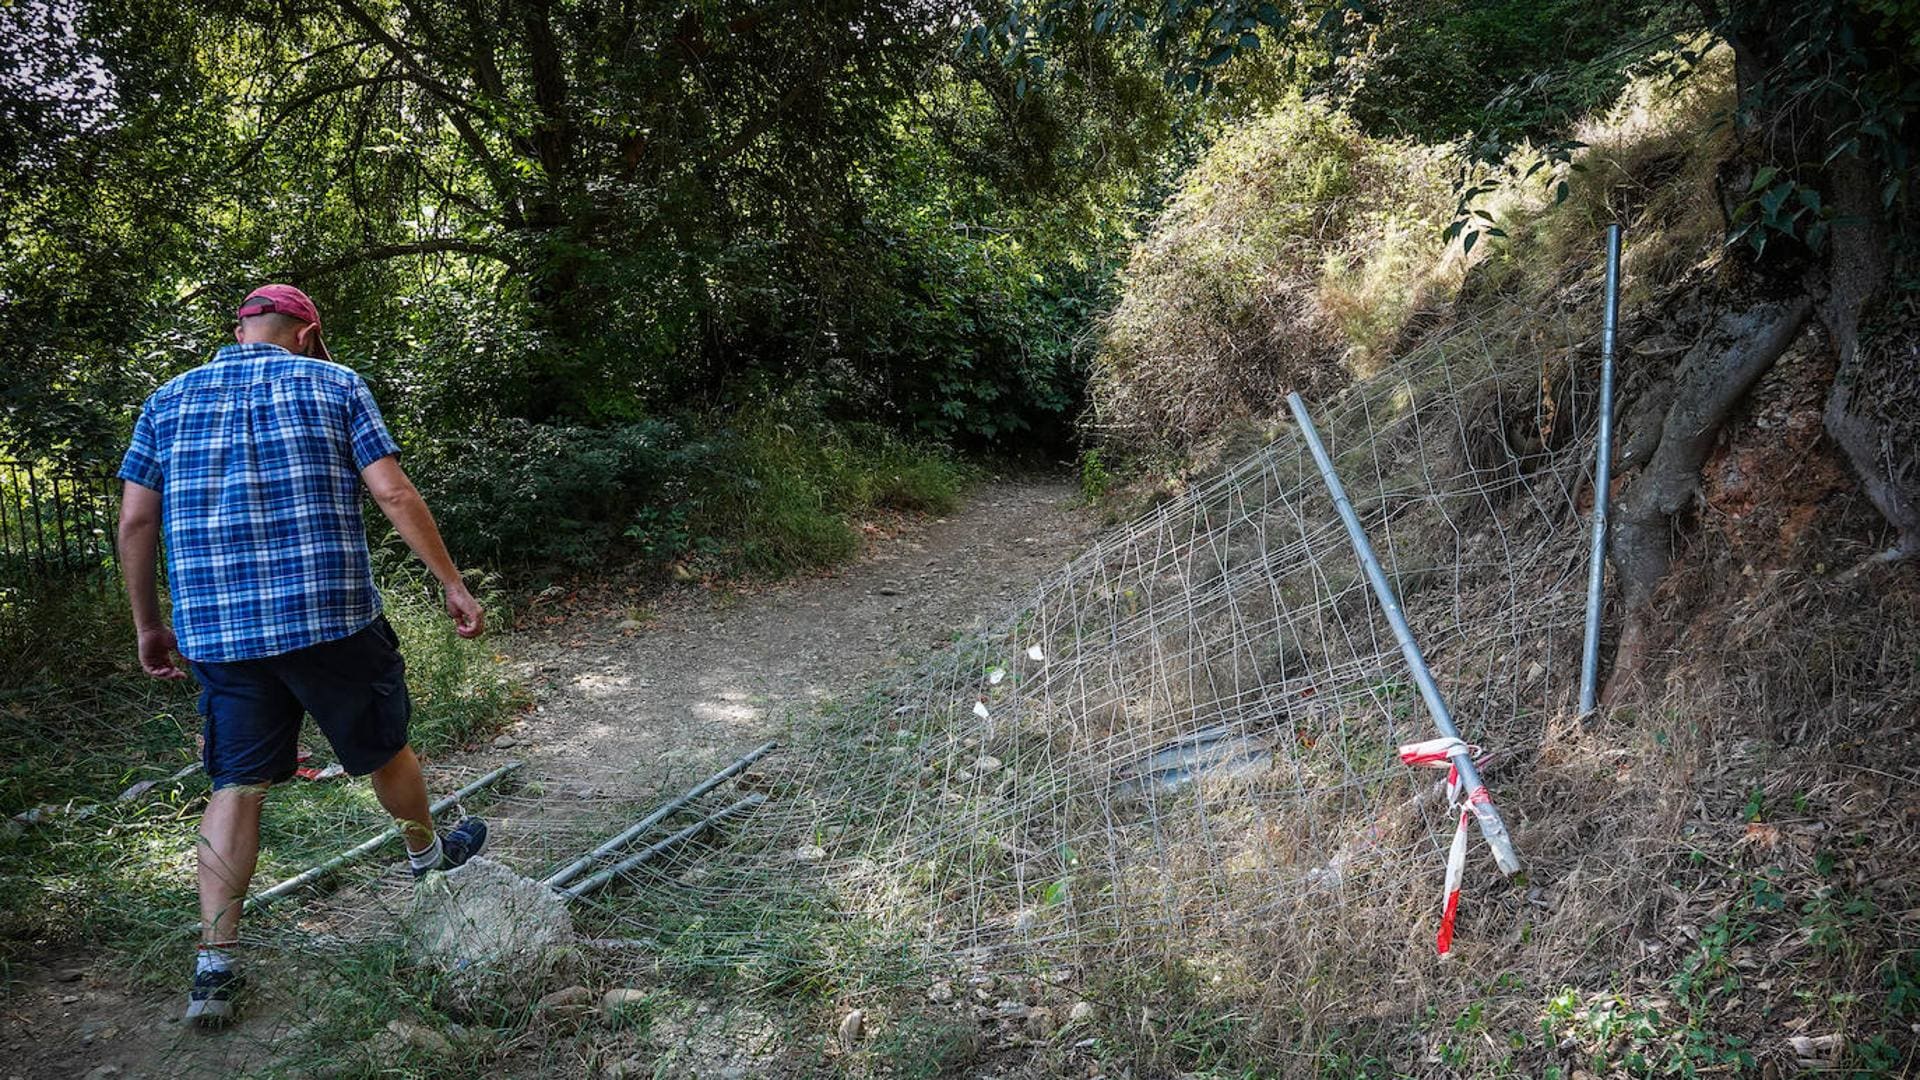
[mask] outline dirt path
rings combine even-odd
[[[510,650],[539,704],[509,736],[534,775],[571,776],[611,773],[626,777],[636,789],[654,789],[665,772],[678,775],[719,765],[768,736],[785,711],[855,689],[897,658],[923,653],[1004,608],[1016,593],[1076,555],[1092,531],[1070,485],[1055,481],[1012,481],[986,487],[954,516],[907,526],[901,534],[873,542],[864,557],[830,575],[804,579],[750,594],[680,589],[646,611],[605,610],[539,630],[541,607],[529,612],[536,629],[516,634]]]
[[[461,764],[483,767],[512,757],[525,760],[528,779],[593,783],[606,793],[654,791],[666,777],[708,772],[774,732],[788,711],[856,689],[898,659],[918,655],[1004,609],[1009,600],[1079,552],[1095,530],[1072,485],[1061,481],[1024,479],[989,483],[949,518],[907,523],[873,539],[859,559],[837,571],[752,591],[676,589],[641,610],[623,607],[617,597],[560,597],[531,606],[518,633],[501,637],[498,645],[535,694],[536,707],[489,751]],[[68,955],[27,973],[0,1005],[0,1045],[9,1057],[0,1078],[237,1075],[269,1064],[300,1028],[288,1002],[268,988],[253,1019],[222,1035],[204,1036],[182,1029],[178,990],[129,987],[111,964]]]

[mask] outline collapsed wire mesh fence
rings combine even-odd
[[[917,963],[1096,968],[1114,957],[1160,956],[1265,982],[1345,963],[1423,963],[1430,951],[1450,816],[1431,776],[1402,767],[1393,748],[1434,734],[1305,447],[1293,433],[1101,540],[1038,586],[1016,612],[861,700],[798,720],[785,747],[636,846],[754,791],[768,801],[714,835],[671,851],[573,908],[583,936],[635,945],[607,962],[749,971],[760,986],[859,955],[912,955]],[[1465,324],[1437,338],[1399,366],[1317,407],[1331,454],[1467,738],[1493,751],[1531,746],[1545,720],[1566,711],[1578,677],[1584,480],[1589,465],[1593,388],[1574,362],[1573,332],[1559,354],[1515,367],[1508,328]],[[539,777],[489,798],[496,858],[537,879],[568,863],[679,789],[635,788],[611,762],[604,775]],[[404,881],[392,875],[294,919],[304,933],[377,933],[407,901]],[[1494,920],[1470,879],[1462,939]],[[1491,861],[1476,847],[1476,880],[1492,880]]]

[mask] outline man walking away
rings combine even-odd
[[[124,482],[118,542],[144,671],[157,679],[185,679],[174,653],[185,657],[202,690],[204,765],[213,787],[198,840],[198,883],[203,928],[186,1017],[208,1027],[228,1022],[241,981],[235,969],[239,918],[258,855],[261,805],[269,786],[293,775],[302,713],[310,713],[349,774],[369,776],[378,799],[400,828],[414,876],[463,864],[485,845],[486,824],[470,817],[442,836],[435,833],[420,765],[407,740],[411,708],[401,655],[374,585],[361,511],[361,484],[443,587],[446,608],[462,638],[483,633],[483,612],[461,580],[428,509],[395,457],[398,450],[365,383],[352,369],[331,362],[322,342],[317,308],[303,292],[288,285],[267,285],[250,294],[237,311],[236,344],[222,347],[210,362],[167,382],[146,400],[119,473]],[[156,544],[164,531],[173,628],[163,623],[155,578]]]

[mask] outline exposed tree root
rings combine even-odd
[[[1671,562],[1672,519],[1690,504],[1698,490],[1701,469],[1728,415],[1798,336],[1813,310],[1812,299],[1803,296],[1785,300],[1766,300],[1721,315],[1684,358],[1673,380],[1672,398],[1649,461],[1620,498],[1609,546],[1621,587],[1626,618],[1605,698],[1614,701],[1623,681],[1636,675],[1643,660],[1650,601]]]

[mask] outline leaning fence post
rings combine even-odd
[[[1355,551],[1435,723],[1444,736],[1459,741],[1451,757],[1474,816],[1503,873],[1511,875],[1519,871],[1520,863],[1500,814],[1486,794],[1470,749],[1466,746],[1405,619],[1396,596],[1383,571],[1299,393],[1289,393],[1288,404],[1334,502]]]
[[[1605,553],[1608,528],[1612,455],[1613,406],[1622,227],[1617,224],[1608,226],[1601,353],[1601,374],[1598,408],[1598,434],[1594,480],[1594,507],[1578,711],[1581,718],[1589,717],[1596,709]]]

